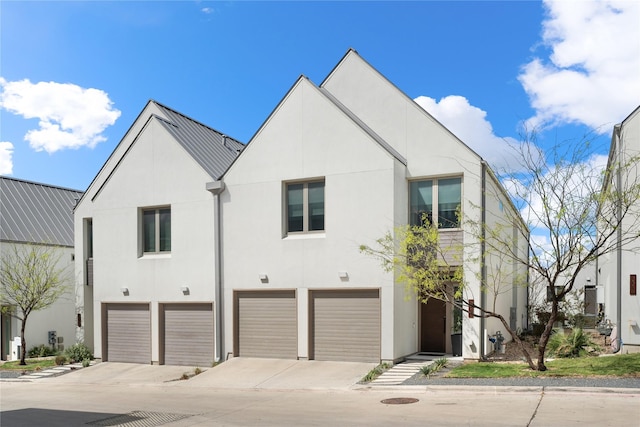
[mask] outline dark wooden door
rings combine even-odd
[[[426,304],[421,304],[421,339],[420,352],[433,352],[444,353],[446,350],[446,303],[442,301],[433,299],[429,299]]]

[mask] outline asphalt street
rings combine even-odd
[[[378,386],[360,385],[356,381],[370,369],[367,364],[323,363],[250,359],[227,362],[188,380],[177,380],[183,372],[193,368],[103,363],[59,376],[30,380],[4,380],[0,382],[0,426],[79,426],[93,425],[148,426],[281,426],[288,425],[321,426],[396,426],[428,425],[433,426],[640,426],[640,389],[624,388],[519,386],[427,385]]]

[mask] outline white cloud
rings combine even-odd
[[[36,152],[44,150],[50,153],[69,148],[76,149],[84,146],[93,147],[106,139],[101,133],[109,126],[113,125],[121,113],[112,107],[113,103],[104,91],[92,88],[86,89],[70,83],[43,82],[33,83],[26,79],[20,81],[8,82],[0,77],[0,106],[10,112],[28,119],[39,118],[39,128],[28,131],[24,138]]]
[[[470,104],[465,97],[453,95],[441,98],[439,102],[432,98],[423,96],[414,99],[417,103],[458,137],[473,150],[484,158],[491,166],[500,170],[517,168],[518,161],[514,147],[519,143],[514,139],[510,137],[503,138],[495,135],[491,123],[486,119],[487,113],[481,109]]]
[[[211,14],[215,12],[215,10],[213,8],[209,7],[205,7],[201,9],[202,12],[206,14]]]
[[[528,127],[536,127],[570,123],[584,124],[602,134],[610,131],[613,124],[620,122],[640,104],[640,2],[624,0],[610,1],[559,1],[545,0],[547,16],[543,22],[542,43],[552,51],[548,58],[536,57],[523,67],[519,79],[529,96],[536,113],[529,121]]]
[[[12,159],[13,149],[13,143],[4,141],[0,143],[0,175],[11,175],[13,172],[13,163]]]

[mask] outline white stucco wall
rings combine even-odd
[[[393,339],[395,294],[392,275],[384,273],[376,261],[359,253],[359,244],[370,244],[394,226],[394,159],[333,105],[307,80],[302,78],[224,177],[226,189],[222,196],[222,213],[224,236],[224,269],[225,307],[233,307],[233,290],[250,289],[297,289],[298,303],[298,358],[308,358],[308,289],[324,289],[379,288],[381,293],[382,359],[394,359]],[[285,236],[283,225],[284,205],[284,182],[291,180],[320,178],[325,178],[325,233]],[[227,353],[233,349],[233,312],[225,310],[225,346]],[[337,274],[342,271],[348,272],[348,280],[341,280]],[[269,283],[261,283],[259,274],[268,274]]]
[[[630,295],[630,288],[631,275],[636,275],[636,281],[640,274],[640,239],[625,244],[621,251],[614,251],[598,259],[599,276],[598,281],[603,290],[606,316],[611,322],[616,323],[619,315],[621,320],[620,329],[622,340],[625,346],[623,351],[640,351],[640,295]],[[621,130],[618,135],[614,129],[614,139],[616,143],[612,148],[614,161],[621,164],[636,163],[631,167],[626,169],[622,179],[623,185],[636,185],[640,179],[640,168],[637,164],[637,158],[640,154],[640,107],[622,122]],[[623,221],[622,232],[624,236],[637,234],[638,219],[640,215],[640,203],[636,203],[632,210]],[[618,298],[620,298],[620,316],[618,313]],[[621,261],[621,270],[618,269],[618,257]]]

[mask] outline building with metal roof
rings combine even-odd
[[[8,177],[0,177],[0,241],[5,242],[30,243],[49,244],[59,246],[73,247],[73,208],[82,195],[82,191],[70,189]]]
[[[0,255],[4,256],[16,246],[37,245],[54,246],[59,255],[57,268],[70,279],[68,291],[49,307],[43,310],[33,312],[28,319],[25,335],[28,349],[41,344],[50,345],[61,351],[65,345],[75,344],[75,306],[73,282],[73,261],[74,247],[73,208],[82,195],[81,191],[8,177],[0,177]],[[0,355],[3,360],[19,358],[19,340],[14,339],[19,335],[19,320],[6,314],[1,319]],[[54,332],[55,339],[51,338],[49,332]]]
[[[96,355],[104,360],[147,363],[152,360],[160,363],[205,366],[221,357],[213,352],[222,348],[213,342],[221,333],[213,328],[220,328],[219,309],[213,305],[220,301],[219,268],[216,259],[220,243],[220,234],[217,220],[220,207],[217,194],[223,185],[220,179],[244,147],[242,143],[151,99],[146,105],[89,186],[75,208],[76,288],[78,325],[77,336],[93,348]]]

